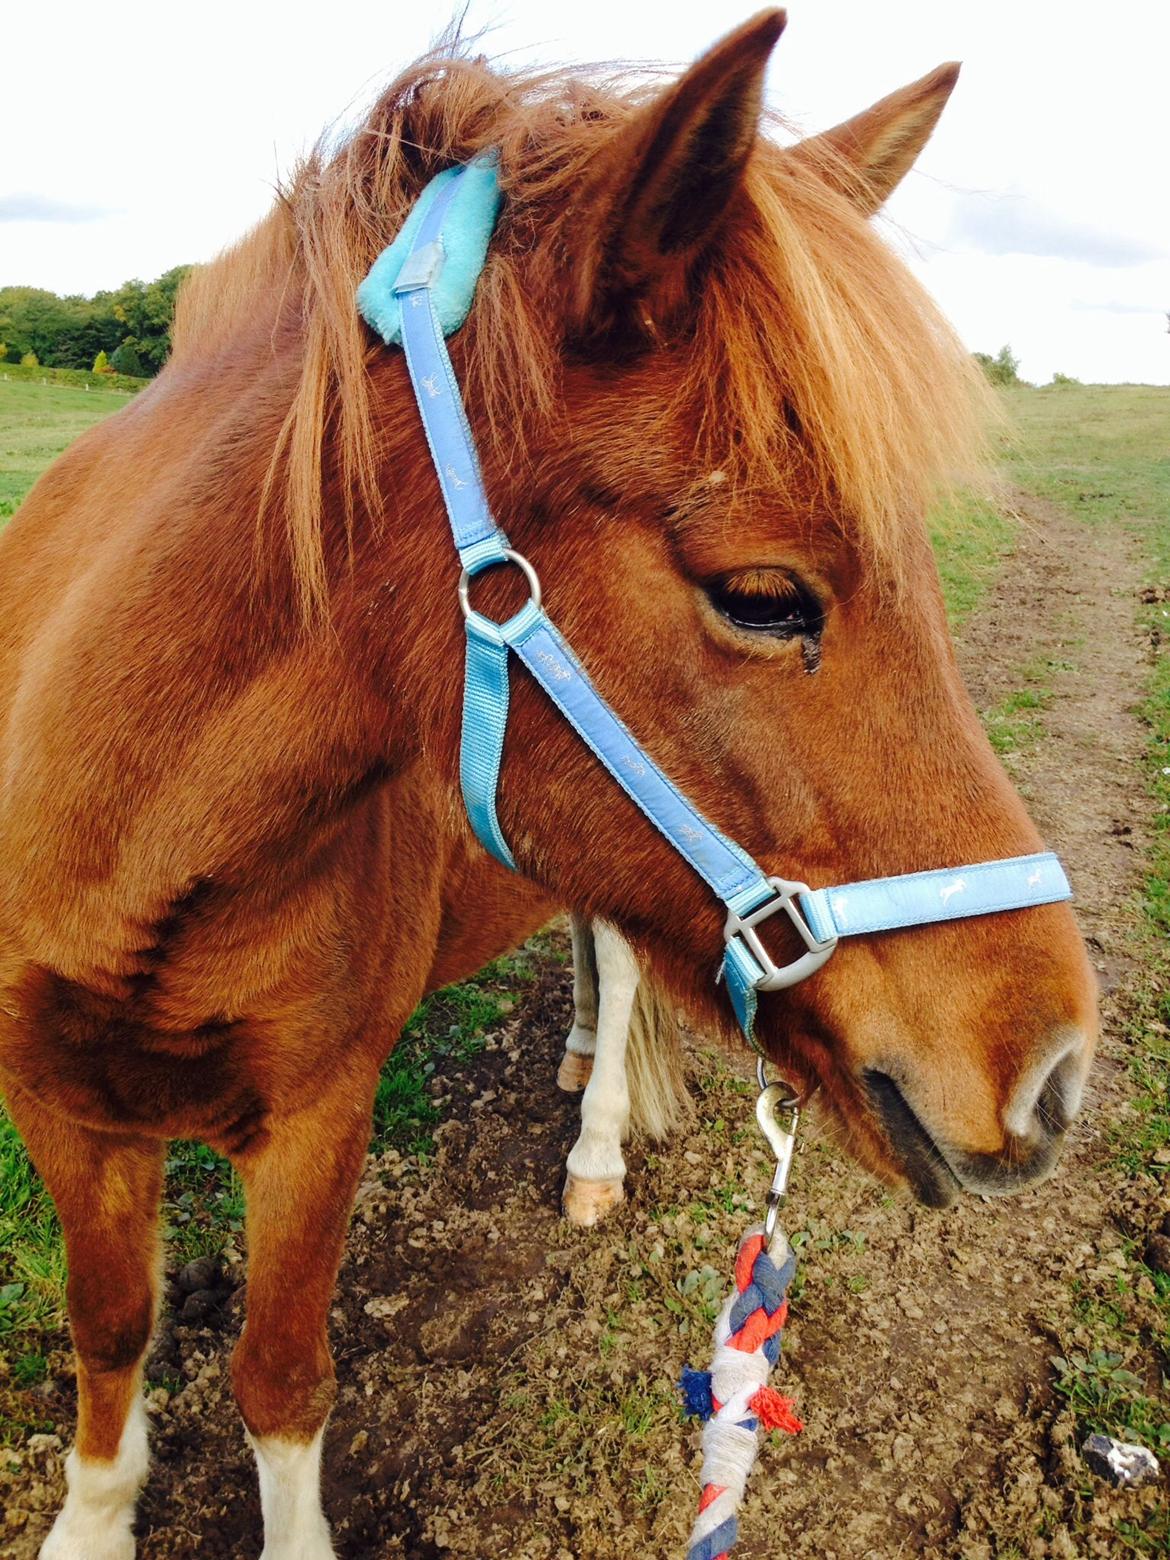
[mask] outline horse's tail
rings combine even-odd
[[[631,1127],[655,1140],[667,1139],[681,1127],[691,1113],[691,1102],[686,1087],[682,1032],[676,1005],[648,972],[643,969],[631,1014],[626,1058]]]

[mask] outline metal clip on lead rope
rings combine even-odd
[[[795,1148],[799,1114],[799,1098],[785,1082],[768,1082],[764,1060],[761,1056],[757,1061],[757,1079],[760,1090],[756,1104],[756,1117],[762,1132],[776,1158],[776,1169],[766,1200],[766,1210],[764,1223],[765,1249],[770,1249],[776,1229],[779,1210],[787,1195],[787,1186]]]

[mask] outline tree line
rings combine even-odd
[[[60,296],[48,290],[21,286],[0,287],[0,362],[22,362],[49,367],[108,371],[143,377],[154,376],[163,365],[170,351],[170,335],[176,292],[191,266],[176,266],[150,282],[132,279],[114,291],[102,291],[89,298],[78,295]]]

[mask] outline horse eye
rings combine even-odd
[[[818,636],[823,629],[823,612],[818,600],[808,588],[790,576],[762,571],[750,579],[742,577],[719,580],[707,586],[708,598],[717,611],[736,627],[781,638]]]

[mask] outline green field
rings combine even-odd
[[[38,476],[64,448],[89,427],[123,406],[131,397],[130,392],[114,389],[87,391],[77,388],[42,384],[0,375],[0,523],[10,516]]]
[[[1143,606],[1153,650],[1147,677],[1149,815],[1156,835],[1146,894],[1145,981],[1133,1000],[1127,1034],[1134,1087],[1133,1110],[1112,1130],[1111,1153],[1136,1176],[1165,1176],[1170,1160],[1170,960],[1170,673],[1165,588],[1170,582],[1170,388],[1073,386],[1003,392],[1010,434],[1003,437],[1002,462],[1009,481],[1133,545],[1144,560],[1152,598]],[[63,1271],[54,1216],[10,1127],[0,1115],[0,1335],[0,1436],[16,1440],[37,1424],[28,1394],[63,1348]],[[377,1146],[394,1146],[425,1164],[438,1115],[430,1096],[431,1072],[445,1057],[458,1061],[472,1054],[545,959],[563,956],[546,939],[423,1005],[383,1078],[375,1126]],[[1132,1335],[1123,1305],[1092,1312],[1096,1352],[1055,1382],[1077,1411],[1079,1424],[1143,1436],[1170,1451],[1170,1425],[1136,1377],[1107,1363],[1145,1352],[1170,1371],[1170,1276],[1149,1269],[1136,1242],[1117,1283],[1157,1294],[1162,1336]],[[81,431],[126,402],[122,393],[0,381],[0,519],[10,513],[41,470]],[[178,1144],[171,1160],[165,1216],[174,1261],[223,1247],[239,1235],[243,1213],[239,1188],[227,1167],[204,1149]],[[983,501],[969,501],[935,523],[935,540],[951,618],[960,628],[992,586],[1015,535],[1015,522]],[[1027,683],[987,717],[992,743],[1005,753],[1027,740],[1044,709],[1044,688]],[[1110,614],[1132,611],[1128,603],[1101,602],[1101,632],[1110,632]]]

